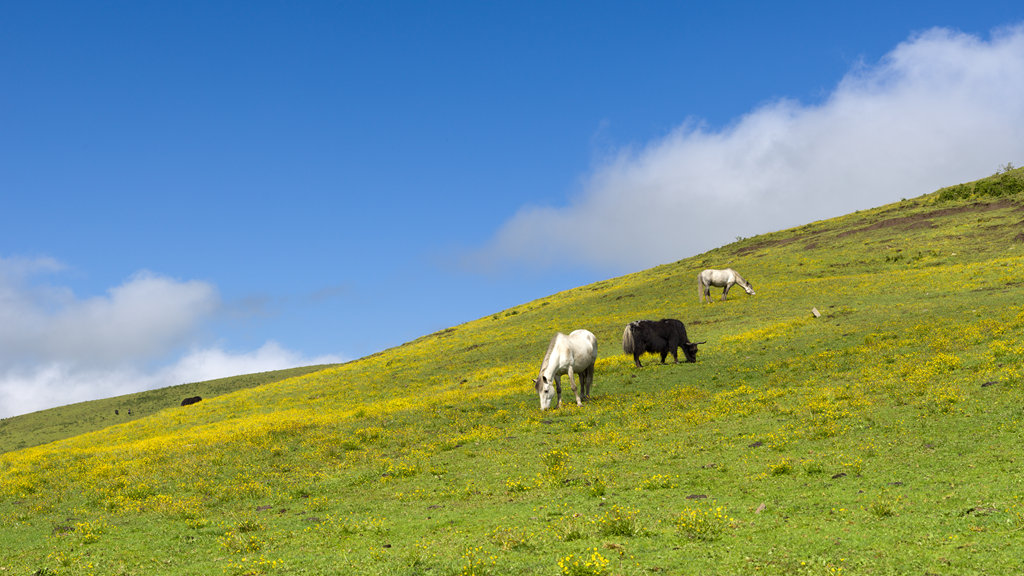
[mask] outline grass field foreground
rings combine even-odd
[[[1024,200],[1017,171],[895,204],[752,238],[651,270],[570,290],[436,333],[360,360],[207,399],[62,440],[0,455],[0,574],[533,574],[572,575],[711,574],[1006,574],[1024,571],[1019,542],[1024,524],[1021,448],[1024,443],[1024,304],[1020,297],[1024,274]],[[570,398],[560,410],[540,412],[532,384],[550,336],[582,327],[597,334],[600,350],[593,400],[579,409]],[[706,340],[696,364],[660,365],[650,355],[638,370],[619,348],[623,326],[633,319],[681,318],[693,340]],[[702,268],[730,266],[741,271],[758,291],[752,298],[735,289],[727,302],[698,303],[695,276]]]

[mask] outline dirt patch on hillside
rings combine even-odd
[[[933,211],[886,219],[864,227],[848,230],[837,234],[838,239],[856,234],[876,230],[894,228],[903,231],[932,228],[937,226],[931,220],[948,216],[969,213],[980,213],[1007,208],[1014,208],[1018,210],[1024,210],[1022,206],[1011,200],[1003,199],[990,203],[976,203],[937,209]]]
[[[883,220],[867,226],[844,231],[837,234],[837,238],[844,238],[855,234],[877,230],[895,228],[904,231],[931,228],[936,226],[930,220],[932,215],[930,214],[919,214]]]
[[[936,209],[926,212],[888,218],[869,225],[843,231],[836,234],[836,239],[876,230],[891,229],[900,232],[938,227],[933,220],[966,213],[981,213],[1009,208],[1019,212],[1024,212],[1024,205],[1012,199],[1004,198],[990,202],[979,202]],[[803,242],[803,250],[814,250],[819,247],[823,234],[819,230],[806,234],[787,238],[767,239],[752,242],[736,249],[736,255],[743,256],[770,248],[781,247],[799,241]],[[904,211],[907,206],[903,206],[884,211],[883,214]],[[1024,241],[1024,232],[1014,240]]]
[[[742,256],[761,250],[774,247],[778,247],[787,245],[797,240],[796,236],[789,238],[766,240],[755,242],[737,249],[736,254]]]
[[[954,214],[958,214],[974,212],[984,212],[1007,208],[1013,208],[1019,211],[1024,210],[1024,206],[1013,200],[1004,198],[991,202],[980,202],[958,206],[949,207],[932,211],[927,215],[933,217],[939,217]]]

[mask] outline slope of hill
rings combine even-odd
[[[0,419],[0,453],[33,446],[97,430],[114,424],[126,422],[151,415],[166,408],[179,405],[183,398],[198,396],[206,398],[282,380],[320,370],[328,366],[312,366],[251,374],[185,384],[109,398],[83,402],[8,418]]]
[[[0,572],[19,574],[758,574],[1017,573],[1024,569],[1015,540],[1024,524],[1020,464],[1024,309],[1018,296],[1024,273],[1024,200],[1016,171],[911,200],[749,239],[651,270],[570,290],[433,334],[359,361],[229,394],[53,443],[0,455]],[[581,327],[596,333],[600,352],[592,402],[541,413],[531,385],[551,334]],[[660,365],[651,358],[638,370],[618,346],[624,324],[636,318],[682,318],[694,340],[706,340],[696,364]],[[753,298],[735,290],[728,301],[700,305],[694,276],[702,267],[737,267],[758,289]]]

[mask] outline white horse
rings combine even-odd
[[[722,270],[710,269],[703,270],[698,276],[698,295],[702,302],[706,301],[711,303],[710,288],[712,286],[724,288],[721,300],[725,301],[729,290],[735,283],[739,285],[750,295],[755,295],[752,285],[745,280],[740,274],[731,268]]]
[[[597,356],[597,339],[591,332],[582,329],[573,331],[568,336],[559,332],[551,339],[538,376],[534,382],[535,388],[539,395],[541,411],[549,408],[556,393],[558,398],[557,408],[562,406],[561,396],[560,375],[568,374],[571,387],[576,397],[577,405],[582,406],[581,394],[577,389],[574,379],[574,374],[579,374],[582,397],[589,399],[594,373],[594,366]]]

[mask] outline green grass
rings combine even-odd
[[[721,574],[1009,574],[1024,569],[1016,542],[1024,525],[1021,456],[1024,404],[1021,284],[1024,278],[1020,224],[1024,217],[1024,197],[971,191],[935,194],[738,242],[654,269],[577,288],[436,333],[361,360],[222,395],[52,443],[0,454],[0,573],[23,574]],[[591,403],[541,413],[532,383],[552,332],[582,327],[597,334],[600,354]],[[650,356],[639,370],[619,347],[623,325],[636,318],[679,317],[694,340],[706,340],[696,364],[660,365]],[[756,285],[757,297],[735,291],[728,302],[703,305],[697,299],[695,273],[707,267],[735,267]]]

